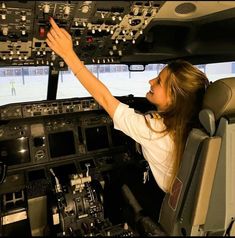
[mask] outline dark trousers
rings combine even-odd
[[[143,174],[146,169],[147,161],[142,161],[137,163],[132,163],[125,166],[112,172],[110,182],[106,188],[104,193],[108,194],[106,201],[105,199],[106,215],[111,217],[112,222],[116,223],[120,222],[128,222],[133,223],[135,219],[133,210],[128,204],[126,200],[123,195],[122,189],[122,185],[125,184],[128,186],[135,198],[139,204],[143,209],[142,214],[151,217],[154,221],[158,221],[160,209],[165,193],[160,189],[155,180],[150,169],[149,174],[149,179],[144,185],[143,180]]]

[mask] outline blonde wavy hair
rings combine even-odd
[[[170,103],[165,110],[158,113],[163,119],[166,129],[162,132],[166,133],[170,133],[174,141],[174,151],[175,159],[174,168],[170,191],[172,190],[173,182],[179,168],[182,156],[185,146],[188,135],[191,129],[200,125],[198,117],[202,102],[205,91],[209,83],[208,79],[204,73],[190,63],[186,61],[182,60],[176,60],[176,61],[169,63],[166,67],[168,74],[165,82],[166,86],[167,93],[170,97]],[[148,122],[147,120],[148,126],[150,126]]]

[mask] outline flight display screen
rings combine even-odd
[[[1,141],[0,142],[0,160],[7,164],[8,166],[13,165],[15,165],[30,162],[29,144],[29,140],[28,137],[21,137],[19,138],[12,139]]]
[[[71,155],[76,153],[74,137],[73,131],[62,131],[64,132],[60,132],[52,133],[48,134],[49,146],[51,158],[55,158],[58,157]]]
[[[109,148],[109,143],[107,126],[97,126],[95,127],[91,127],[85,128],[85,135],[86,141],[87,151],[92,151],[102,149]]]

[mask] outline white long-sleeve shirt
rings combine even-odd
[[[150,129],[147,125],[144,116],[136,112],[133,108],[129,108],[129,106],[123,103],[120,103],[117,108],[114,114],[113,120],[114,124],[114,128],[120,130],[140,144],[142,148],[142,152],[144,157],[148,162],[153,175],[157,183],[161,189],[165,192],[169,192],[170,187],[170,183],[173,175],[173,164],[174,158],[173,153],[174,143],[172,139],[169,134],[157,133]],[[162,118],[153,118],[149,115],[146,116],[150,122],[151,128],[157,131],[162,131],[165,127],[164,123]]]

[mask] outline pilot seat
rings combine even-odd
[[[180,168],[174,182],[172,192],[165,195],[161,207],[158,223],[154,222],[150,217],[140,215],[136,221],[140,230],[143,235],[166,236],[216,236],[226,235],[227,236],[235,234],[234,222],[235,214],[235,188],[234,184],[235,178],[235,96],[235,78],[224,78],[211,83],[207,89],[203,101],[202,108],[199,114],[199,119],[203,128],[193,128],[189,134],[186,144],[181,163]],[[128,186],[124,185],[122,188],[124,198],[135,211],[141,211],[141,207]]]

